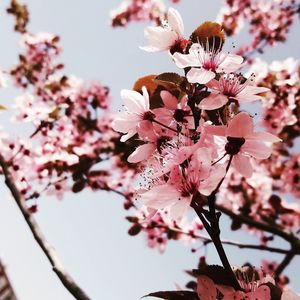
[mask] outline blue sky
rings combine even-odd
[[[127,235],[128,223],[123,219],[126,214],[122,207],[122,198],[103,192],[93,193],[86,191],[77,195],[67,194],[63,201],[44,196],[39,203],[39,212],[36,217],[46,237],[55,248],[64,266],[93,299],[122,300],[138,299],[147,293],[163,289],[174,289],[176,283],[183,285],[189,280],[182,270],[196,267],[198,255],[193,255],[182,244],[171,242],[168,246],[166,253],[162,255],[146,247],[143,236],[131,237]],[[110,87],[115,110],[121,107],[119,93],[122,88],[131,88],[136,78],[146,74],[176,70],[166,54],[151,54],[141,51],[138,46],[144,45],[143,31],[145,24],[132,24],[126,29],[111,29],[109,25],[109,10],[117,6],[120,1],[74,0],[43,0],[27,0],[31,15],[30,32],[46,31],[60,35],[63,50],[62,59],[66,66],[66,74],[73,74],[86,80],[95,79]],[[17,294],[21,300],[64,300],[73,299],[63,287],[51,270],[50,266],[33,239],[15,204],[10,198],[5,186],[0,184],[0,234],[1,238],[0,255],[6,266]],[[184,0],[177,7],[184,19],[187,35],[203,21],[215,19],[221,1]],[[18,35],[12,32],[13,25],[12,18],[4,13],[9,1],[0,1],[0,31],[1,43],[0,68],[6,68],[17,62]],[[265,59],[269,61],[293,55],[298,57],[300,48],[297,39],[300,31],[293,30],[287,45],[271,49]],[[237,250],[231,247],[226,247],[231,263],[237,265],[249,260],[254,264],[259,264],[260,256],[257,252]],[[1,104],[8,106],[19,91],[11,90],[0,91]],[[243,238],[243,234],[232,234],[229,229],[229,221],[223,218],[223,237],[233,239]],[[294,281],[294,286],[300,285],[300,280],[296,266],[300,261],[298,257],[288,269]],[[214,248],[208,247],[208,262],[218,263]],[[243,34],[233,41],[237,45],[248,39],[247,34]],[[264,252],[263,257],[272,258],[280,257]],[[255,241],[255,237],[247,236],[247,242]],[[0,116],[2,124],[8,119],[4,116]]]

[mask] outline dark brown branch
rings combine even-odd
[[[295,255],[295,251],[292,249],[284,258],[282,261],[278,266],[275,271],[275,279],[278,280],[280,275],[281,275],[284,270],[289,264],[291,262]]]
[[[28,210],[25,201],[16,186],[13,178],[9,170],[9,166],[2,155],[0,153],[0,165],[3,171],[5,179],[5,183],[9,189],[24,218],[32,233],[34,238],[44,253],[51,265],[53,270],[67,290],[78,300],[91,300],[85,293],[62,267],[54,251],[45,238],[42,233],[37,223],[32,215]]]

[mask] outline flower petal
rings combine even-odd
[[[222,94],[218,94],[212,93],[206,98],[205,98],[200,102],[199,107],[200,108],[206,110],[213,110],[221,107],[225,105],[228,101],[228,97]]]
[[[135,163],[148,159],[156,149],[156,145],[152,143],[147,143],[136,148],[136,150],[129,156],[127,160],[131,163]]]
[[[173,8],[169,8],[167,17],[169,26],[178,34],[178,38],[182,38],[184,34],[184,25],[181,16],[177,10]]]
[[[234,54],[228,54],[222,53],[220,56],[220,60],[222,61],[218,67],[217,70],[217,72],[222,72],[229,73],[234,72],[241,68],[243,66],[242,64],[244,59],[242,58],[244,57]]]
[[[150,190],[144,193],[140,194],[141,200],[145,205],[146,206],[156,209],[163,209],[172,205],[181,197],[179,193],[173,186],[166,184],[152,187]]]
[[[191,201],[191,196],[190,198],[186,197],[181,197],[179,201],[179,199],[175,199],[177,200],[173,206],[171,206],[170,211],[170,217],[174,220],[180,221],[188,209],[190,205]]]
[[[247,139],[256,140],[260,140],[265,142],[269,142],[273,143],[282,141],[281,139],[274,135],[267,132],[255,132],[250,135],[246,137]]]
[[[131,114],[127,112],[122,112],[117,115],[116,116],[112,123],[112,127],[115,131],[125,133],[129,132],[128,131],[136,126],[140,120],[140,118],[139,116],[135,114]]]
[[[175,52],[173,56],[172,56],[177,67],[182,68],[191,67],[195,67],[200,66],[200,62],[198,58],[193,54],[182,54],[178,52]]]
[[[202,275],[198,277],[197,290],[198,295],[201,300],[215,300],[217,296],[217,291],[214,283],[213,280],[208,277],[204,275]]]
[[[238,155],[234,155],[232,162],[232,167],[242,175],[247,178],[251,177],[253,173],[253,169],[250,160],[250,158],[240,154],[236,154]]]
[[[136,113],[142,113],[146,111],[147,111],[145,100],[145,98],[139,93],[135,91],[129,90],[125,90],[125,89],[121,91],[121,97],[129,111],[129,112]]]
[[[256,94],[263,93],[269,91],[269,89],[264,87],[259,87],[247,85],[240,93],[237,94],[235,98],[240,101],[243,102],[250,102],[263,99],[261,98],[263,97]]]
[[[209,196],[216,188],[219,183],[225,175],[226,171],[226,168],[224,164],[217,164],[211,169],[210,176],[208,177],[200,183],[199,192],[204,195],[207,196]]]
[[[190,83],[194,83],[205,84],[207,83],[215,77],[215,73],[211,71],[203,69],[196,68],[192,68],[187,74],[187,78]]]
[[[157,27],[149,26],[151,27],[147,27],[144,31],[144,35],[147,40],[148,40],[149,46],[143,47],[140,48],[142,49],[149,52],[155,52],[167,50],[171,48],[174,44],[178,38],[178,34],[174,31],[161,27]]]
[[[241,151],[244,153],[254,157],[258,159],[266,159],[270,156],[272,152],[272,148],[266,145],[262,142],[253,140],[246,140],[244,145],[242,146],[240,151]]]
[[[177,98],[170,93],[171,92],[165,91],[161,91],[160,95],[163,101],[165,108],[172,110],[176,110],[177,108],[178,102]]]
[[[233,119],[229,121],[229,123],[227,131],[227,136],[234,137],[245,137],[251,135],[253,132],[253,121],[249,114],[244,112],[241,112],[233,117]]]

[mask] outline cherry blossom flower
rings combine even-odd
[[[199,105],[200,109],[211,110],[216,109],[221,107],[228,103],[229,100],[232,99],[239,101],[241,103],[245,103],[263,99],[257,94],[269,91],[269,89],[264,87],[257,87],[250,84],[251,78],[242,83],[241,82],[241,77],[232,73],[230,74],[226,74],[221,76],[219,80],[212,79],[207,85],[212,89],[212,93],[206,98],[201,101]]]
[[[122,112],[117,115],[112,124],[113,129],[119,132],[126,133],[126,135],[122,136],[121,141],[124,142],[130,138],[137,133],[137,129],[139,125],[140,125],[144,122],[150,122],[154,115],[150,110],[149,103],[149,96],[147,91],[145,87],[142,87],[143,95],[135,91],[127,90],[121,90],[121,97],[125,103],[128,110],[127,112]]]
[[[183,41],[184,27],[182,19],[178,11],[170,7],[167,14],[167,20],[163,21],[162,26],[152,27],[154,26],[147,27],[144,32],[145,36],[149,43],[149,46],[140,48],[146,51],[151,52],[165,51],[169,50],[177,44]]]
[[[207,126],[207,132],[219,136],[224,136],[228,139],[225,148],[226,153],[233,156],[232,165],[239,173],[246,177],[251,177],[253,170],[252,166],[250,162],[250,157],[253,157],[257,159],[266,159],[271,155],[272,149],[271,147],[266,145],[265,142],[272,143],[281,141],[278,137],[266,132],[254,132],[253,121],[251,117],[246,112],[241,112],[233,117],[229,122],[227,126]]]
[[[197,191],[205,195],[210,195],[225,174],[225,170],[223,166],[219,165],[211,169],[211,152],[206,148],[200,148],[191,156],[189,165],[185,168],[180,166],[174,166],[171,170],[168,181],[167,183],[153,186],[147,191],[140,194],[141,201],[148,207],[156,209],[161,209],[170,208],[170,217],[176,220],[180,220],[190,205],[193,196]]]
[[[207,40],[207,44],[205,48],[201,45],[197,43],[192,44],[189,50],[189,54],[183,54],[176,52],[173,56],[176,65],[180,68],[192,67],[187,74],[187,78],[189,82],[194,83],[205,84],[207,83],[216,76],[216,73],[227,73],[234,72],[240,68],[243,61],[242,57],[234,54],[230,54],[222,53],[220,48],[216,50],[214,47],[210,47]]]

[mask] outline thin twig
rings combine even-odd
[[[5,183],[9,189],[24,218],[32,233],[34,238],[44,253],[51,265],[53,270],[67,290],[78,300],[91,300],[80,287],[76,283],[66,271],[64,271],[62,266],[56,254],[43,235],[37,223],[32,215],[28,210],[25,201],[16,186],[13,177],[10,172],[8,163],[7,163],[4,158],[0,153],[0,165],[2,168],[5,179]]]
[[[278,226],[276,225],[272,225],[265,223],[259,222],[249,217],[245,216],[241,214],[236,214],[231,210],[224,207],[216,204],[216,208],[223,213],[227,215],[233,219],[238,221],[251,227],[252,227],[271,233],[282,238],[290,243],[294,248],[296,253],[300,255],[300,240],[292,233],[287,232],[282,229]]]

